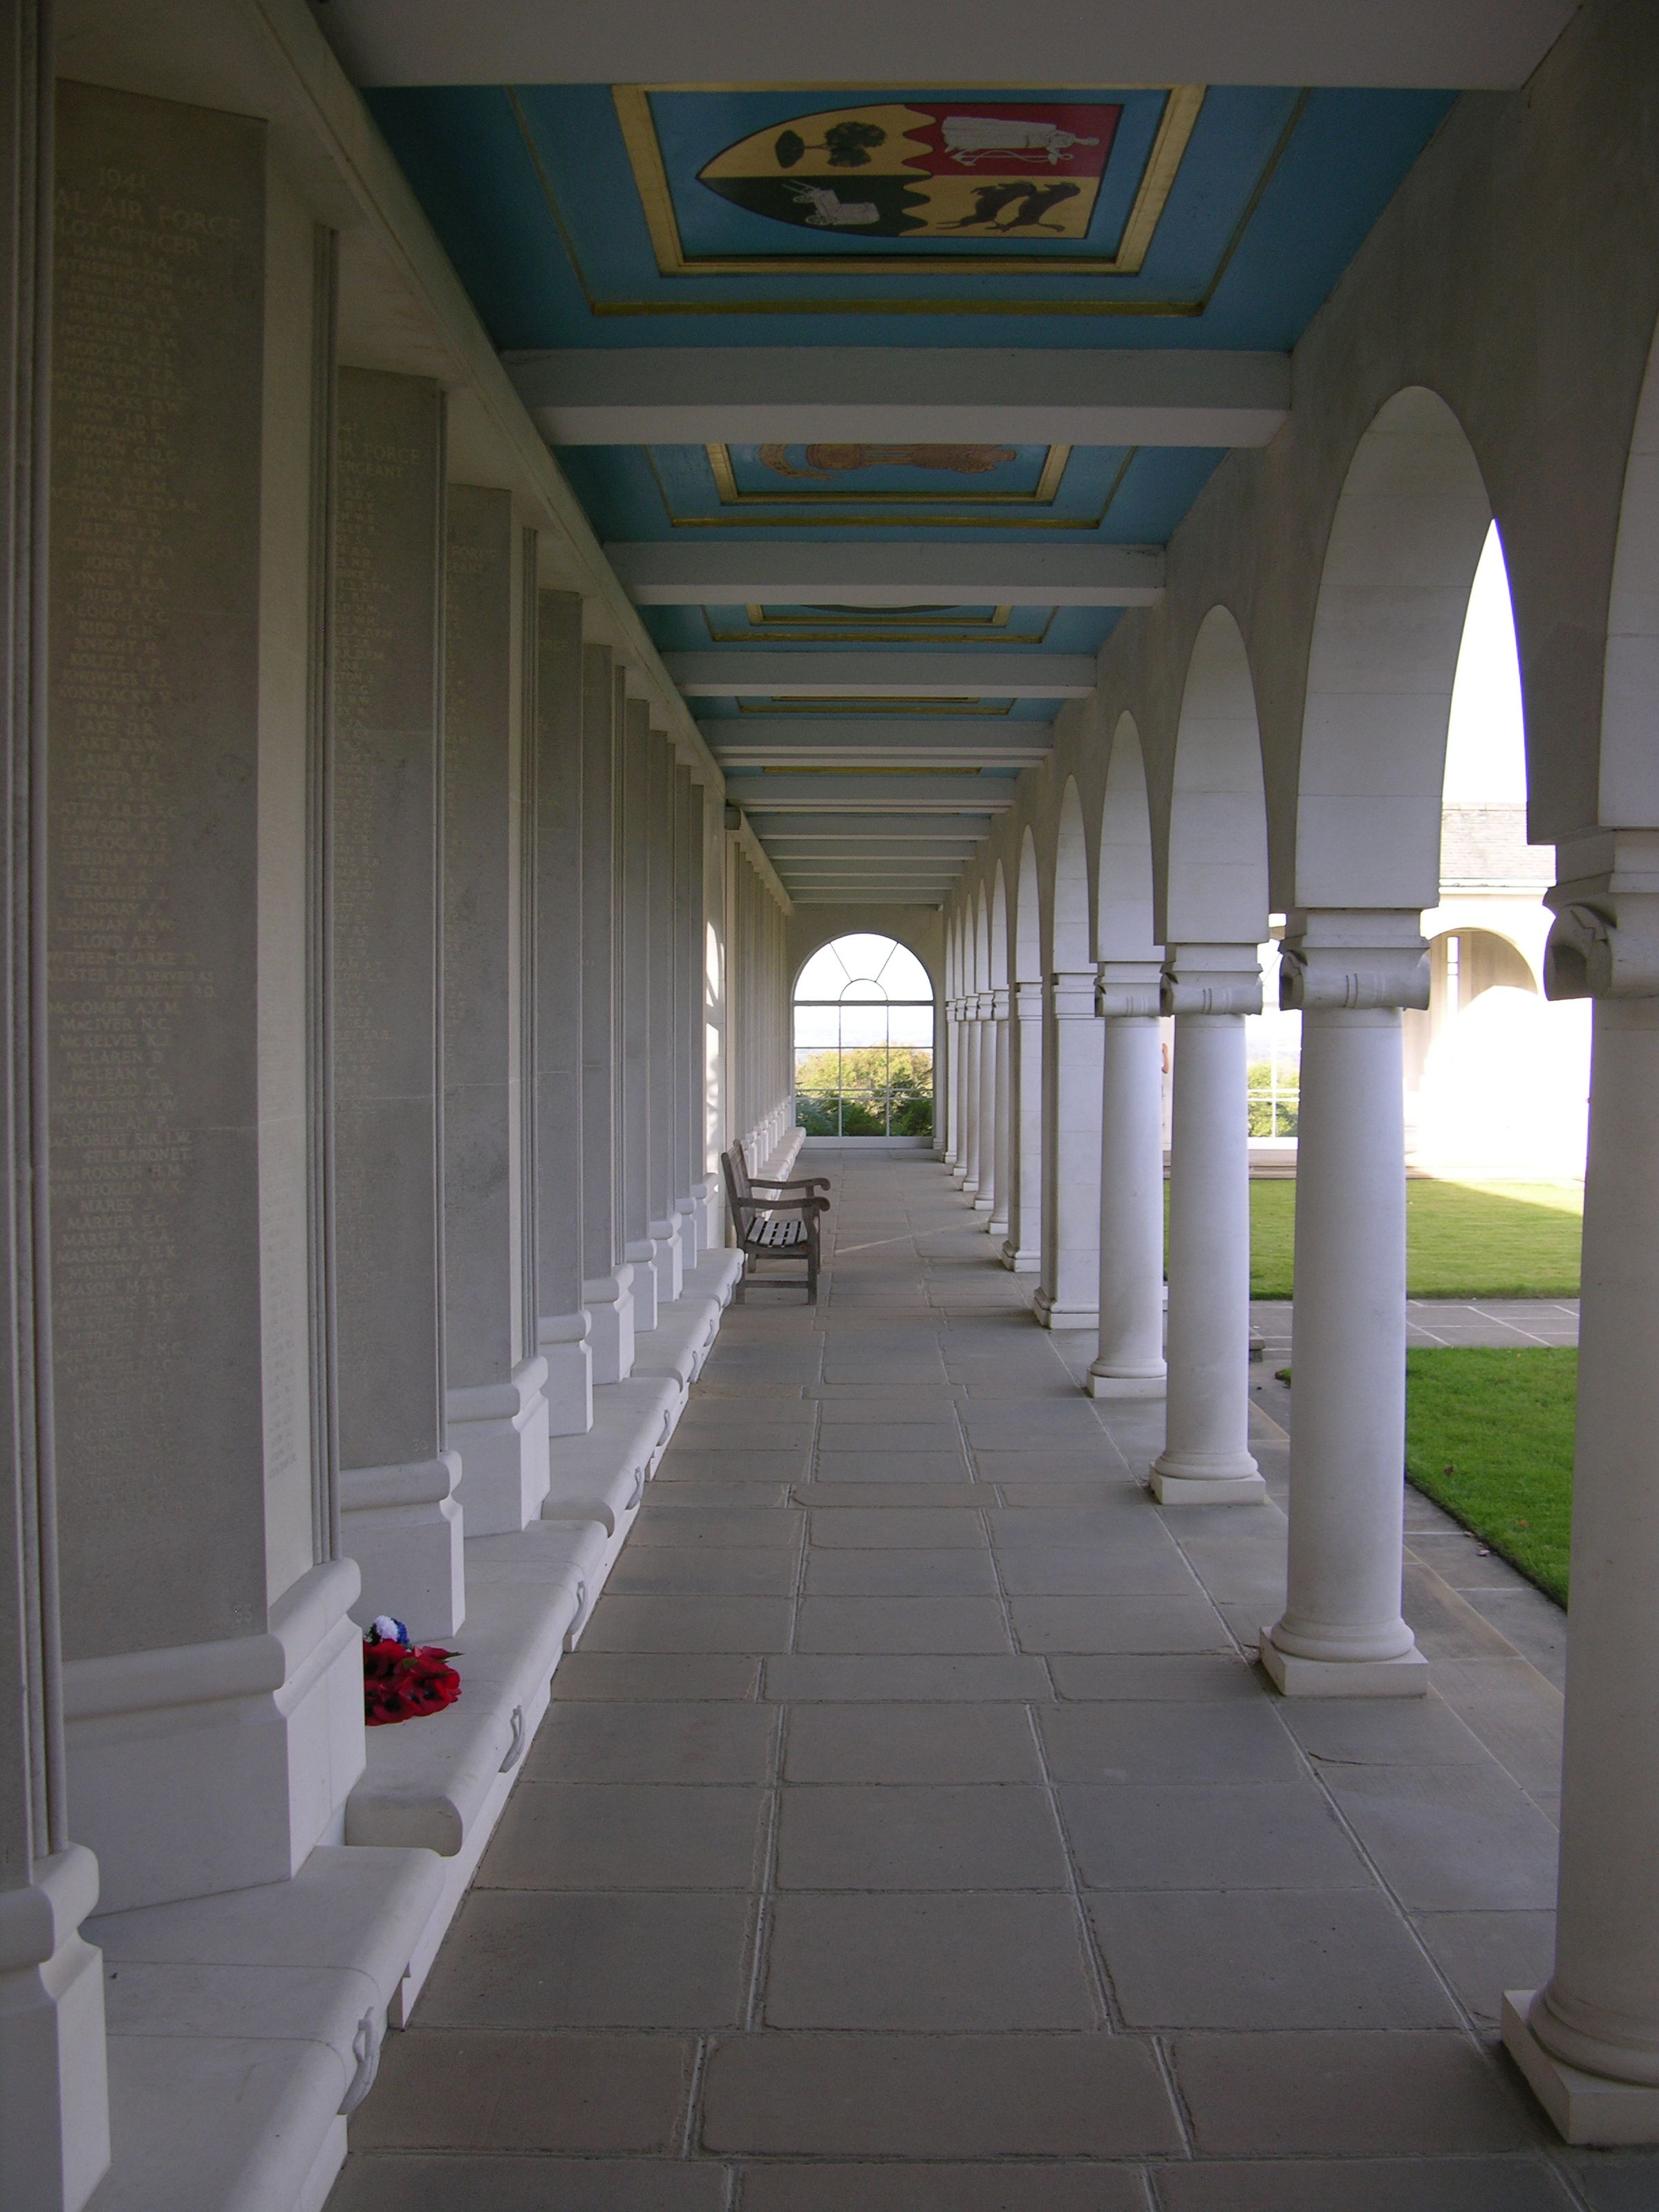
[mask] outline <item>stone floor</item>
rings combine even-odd
[[[1096,1405],[1075,1386],[1091,1346],[1044,1334],[938,1164],[891,1157],[835,1159],[835,1246],[823,1304],[758,1291],[733,1312],[580,1650],[557,1673],[553,1707],[408,2032],[390,2038],[379,2082],[356,2118],[333,2212],[1633,2212],[1659,2205],[1659,2156],[1569,2154],[1553,2142],[1494,2043],[1499,1991],[1536,1982],[1549,1962],[1559,1692],[1461,1586],[1440,1516],[1412,1498],[1408,1607],[1437,1686],[1420,1705],[1285,1704],[1249,1662],[1281,1585],[1281,1508],[1158,1510],[1143,1486],[1162,1412]],[[1260,1456],[1282,1498],[1290,1395],[1267,1373],[1255,1389]]]

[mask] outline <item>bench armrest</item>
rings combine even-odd
[[[812,1176],[780,1180],[751,1177],[750,1178],[751,1189],[784,1190],[797,1189],[815,1190],[820,1188],[827,1191],[830,1186],[830,1179],[826,1176]]]

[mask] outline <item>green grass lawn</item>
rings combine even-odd
[[[1408,1479],[1559,1603],[1567,1601],[1577,1352],[1571,1349],[1448,1348],[1410,1351],[1407,1355],[1407,1472]]]
[[[1582,1188],[1568,1184],[1497,1185],[1413,1180],[1407,1184],[1408,1291],[1416,1297],[1480,1297],[1577,1296],[1578,1289]],[[1251,1182],[1252,1296],[1268,1298],[1291,1297],[1296,1183],[1291,1180]]]

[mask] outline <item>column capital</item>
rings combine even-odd
[[[1097,1018],[1095,975],[1092,969],[1076,971],[1053,971],[1048,981],[1054,1018],[1064,1020],[1091,1020]]]
[[[1258,950],[1255,945],[1203,944],[1168,947],[1161,972],[1160,1011],[1165,1014],[1256,1014],[1262,1010],[1262,994]]]
[[[1420,915],[1413,910],[1309,909],[1288,913],[1279,974],[1279,1005],[1284,1010],[1309,1012],[1427,1008],[1430,988],[1426,942],[1420,934]]]
[[[994,1016],[994,994],[988,990],[981,990],[976,995],[976,1018],[981,1020],[990,1020]]]
[[[1545,992],[1549,1000],[1650,997],[1659,995],[1659,893],[1603,892],[1590,897],[1571,897],[1571,885],[1558,885],[1545,896],[1556,915],[1547,941],[1544,963]]]
[[[1162,969],[1158,961],[1101,961],[1097,975],[1097,1012],[1104,1018],[1156,1017],[1160,1012]]]
[[[1040,1019],[1042,1009],[1043,986],[1039,982],[1024,981],[1017,983],[1012,988],[1011,997],[1014,1018],[1022,1021]]]
[[[1006,987],[994,990],[990,995],[992,1001],[991,1018],[996,1020],[1004,1020],[1009,1018],[1011,1004],[1011,992]]]

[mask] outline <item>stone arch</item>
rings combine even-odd
[[[1087,850],[1081,804],[1075,779],[1068,775],[1062,795],[1055,842],[1051,908],[1051,968],[1056,971],[1079,972],[1091,964]]]
[[[1605,649],[1596,817],[1600,826],[1649,828],[1659,823],[1659,334],[1656,334],[1639,399],[1626,469],[1609,597]]]
[[[996,862],[989,902],[989,957],[988,987],[994,990],[1006,990],[1010,981],[1007,902],[1006,880],[1000,859]]]
[[[1042,964],[1039,875],[1035,838],[1030,826],[1025,828],[1021,838],[1013,948],[1015,982],[1031,983],[1041,981]]]
[[[1182,693],[1174,752],[1173,781],[1161,900],[1155,909],[1154,928],[1164,944],[1260,943],[1265,936],[1268,906],[1267,847],[1261,754],[1254,684],[1242,633],[1231,611],[1217,605],[1205,617],[1194,636]]]
[[[1472,445],[1451,408],[1432,390],[1415,386],[1398,392],[1379,411],[1357,446],[1334,514],[1314,616],[1301,741],[1291,903],[1302,908],[1349,907],[1406,909],[1431,907],[1438,897],[1440,821],[1449,705],[1473,582],[1492,517],[1492,506]]]
[[[973,945],[972,987],[976,993],[989,989],[990,959],[988,897],[985,884],[981,880],[975,894],[973,918]]]
[[[1101,961],[1152,961],[1160,957],[1154,933],[1152,846],[1145,765],[1138,728],[1127,711],[1120,716],[1112,740],[1103,793],[1098,872],[1097,948]]]

